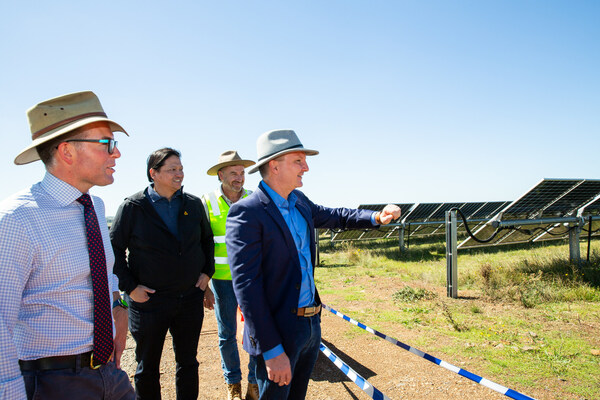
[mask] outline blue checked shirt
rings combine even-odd
[[[52,356],[77,354],[91,351],[93,346],[93,295],[89,263],[83,208],[76,200],[83,193],[47,172],[44,179],[27,190],[17,193],[0,203],[0,399],[26,399],[25,391],[18,360],[29,360]],[[114,255],[110,242],[103,203],[99,197],[92,197],[104,243],[111,294],[118,290],[116,277],[112,275]]]

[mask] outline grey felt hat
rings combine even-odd
[[[65,95],[44,101],[30,108],[27,112],[32,138],[32,143],[20,152],[14,160],[15,164],[20,165],[39,160],[39,156],[36,147],[44,143],[90,123],[101,121],[107,122],[113,132],[118,131],[128,134],[120,125],[109,119],[103,109],[97,96],[92,91],[85,91]]]
[[[296,134],[293,130],[274,130],[263,133],[257,140],[257,162],[253,167],[248,170],[249,174],[255,173],[261,165],[265,164],[274,159],[285,154],[295,152],[303,152],[307,155],[316,155],[320,153],[318,151],[304,148]]]

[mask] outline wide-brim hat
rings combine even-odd
[[[27,115],[32,136],[32,143],[20,152],[14,160],[14,164],[21,165],[40,160],[36,147],[42,144],[90,123],[103,121],[108,123],[113,132],[119,131],[129,135],[119,124],[109,119],[103,109],[97,96],[92,91],[85,91],[65,95],[48,100],[35,105],[27,111]]]
[[[304,148],[296,134],[293,130],[274,130],[263,133],[257,140],[257,162],[253,167],[248,170],[249,174],[255,173],[259,168],[259,167],[280,156],[294,152],[303,152],[308,156],[320,154],[318,151]]]
[[[219,170],[225,167],[230,166],[237,165],[241,165],[245,168],[251,166],[255,164],[255,162],[251,160],[245,160],[240,157],[237,151],[232,150],[226,151],[221,154],[218,159],[217,164],[208,169],[207,174],[211,176],[216,176]]]

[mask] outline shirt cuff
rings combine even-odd
[[[371,215],[371,222],[373,226],[377,226],[379,225],[376,221],[376,213],[378,212],[373,212]]]
[[[265,361],[276,357],[284,352],[283,346],[280,344],[262,354]]]

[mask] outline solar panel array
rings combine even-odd
[[[331,241],[365,240],[387,238],[395,235],[399,228],[396,224],[382,226],[378,229],[343,230],[328,230],[324,233],[331,235]],[[360,209],[364,209],[376,211],[381,211],[388,204],[365,204],[358,207]],[[400,207],[402,213],[404,213],[411,209],[414,205],[414,203],[396,203],[396,205]]]
[[[470,222],[477,226],[482,224],[510,202],[502,201],[498,202],[446,203],[395,203],[401,208],[402,214],[400,220],[386,226],[382,226],[378,229],[347,230],[337,231],[327,231],[333,241],[365,240],[397,237],[400,229],[405,228],[405,237],[423,237],[438,234],[443,234],[445,229],[444,224],[445,212],[454,207],[459,208]],[[387,204],[364,204],[357,208],[362,209],[367,209],[380,212]],[[459,229],[465,230],[461,221]]]
[[[600,204],[597,198],[600,194],[600,180],[568,179],[543,179],[524,195],[501,210],[492,220],[496,223],[509,228],[498,231],[494,224],[488,223],[473,231],[475,236],[481,239],[487,239],[497,232],[496,236],[489,243],[480,243],[469,237],[457,246],[459,248],[503,245],[518,243],[563,239],[569,236],[569,230],[574,226],[558,220],[570,217],[576,217],[586,212],[590,215],[600,215]],[[599,220],[592,223],[592,230],[598,229]],[[511,221],[516,221],[512,225]]]
[[[396,203],[402,210],[402,217],[391,224],[375,229],[320,231],[330,236],[331,241],[342,241],[397,238],[403,228],[404,238],[423,237],[445,233],[445,212],[457,207],[464,215],[471,231],[480,239],[488,239],[495,233],[495,237],[487,243],[480,243],[469,237],[459,244],[458,248],[480,247],[548,240],[565,239],[574,223],[569,224],[559,219],[579,216],[587,220],[581,235],[586,235],[589,230],[593,236],[600,236],[600,179],[544,179],[515,201],[435,203]],[[357,208],[381,211],[387,204],[362,204]],[[466,234],[466,228],[460,217],[457,228],[458,233]],[[490,221],[502,224],[505,228],[496,233],[496,227]],[[589,225],[587,221],[590,215],[593,219]],[[528,220],[523,223],[517,223],[523,220]]]

